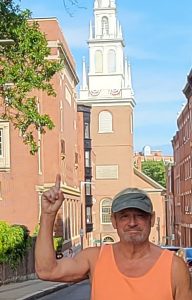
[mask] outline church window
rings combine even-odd
[[[103,55],[101,50],[96,50],[95,55],[95,72],[98,73],[102,73],[103,71]]]
[[[108,69],[109,73],[117,72],[116,71],[116,54],[115,50],[112,50],[112,49],[108,51]]]
[[[108,236],[107,236],[103,239],[103,243],[108,244],[114,243],[114,239],[112,237]]]
[[[100,111],[99,118],[99,132],[102,133],[112,132],[112,114],[108,111],[102,111],[101,113]]]
[[[102,34],[103,36],[108,35],[109,35],[109,22],[107,17],[105,16],[103,17],[102,18]]]
[[[103,223],[107,224],[111,223],[111,209],[112,201],[109,199],[103,199],[101,203],[101,223]]]

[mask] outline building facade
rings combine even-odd
[[[95,155],[95,170],[94,177],[95,195],[93,208],[95,211],[95,227],[93,244],[100,244],[104,242],[113,242],[117,240],[117,236],[112,226],[110,216],[112,199],[117,192],[127,187],[136,187],[145,189],[152,197],[154,206],[157,210],[157,223],[160,229],[156,229],[152,235],[152,240],[157,243],[162,243],[165,231],[164,196],[162,196],[164,188],[152,181],[140,171],[133,168],[133,112],[135,104],[134,95],[132,87],[130,66],[124,52],[125,45],[121,26],[117,18],[116,8],[116,4],[114,0],[103,1],[94,0],[94,21],[90,23],[90,27],[88,43],[89,49],[89,70],[87,71],[85,59],[83,59],[83,78],[78,101],[79,104],[91,106],[91,130],[92,148]]]
[[[165,165],[172,164],[173,164],[174,160],[173,159],[173,155],[164,155],[161,150],[151,150],[151,147],[149,146],[144,146],[142,151],[134,153],[134,163],[136,166],[144,161],[152,160],[153,161],[163,161]]]
[[[192,189],[191,185],[192,173],[192,111],[192,70],[187,78],[187,83],[183,91],[187,99],[187,103],[180,113],[178,117],[177,122],[178,130],[173,138],[172,142],[174,154],[174,162],[175,160],[173,178],[174,184],[174,188],[173,192],[174,202],[175,217],[173,226],[175,231],[175,241],[176,245],[180,245],[184,247],[192,247]]]
[[[81,227],[81,199],[79,174],[81,165],[78,166],[78,147],[80,147],[77,137],[83,131],[83,127],[78,126],[79,134],[77,131],[77,111],[76,86],[78,82],[78,78],[75,69],[75,63],[63,35],[57,20],[53,18],[48,19],[37,19],[41,31],[45,33],[51,53],[48,58],[53,60],[64,59],[64,68],[53,77],[52,82],[56,93],[56,97],[49,96],[43,92],[36,91],[35,94],[38,98],[38,104],[40,113],[50,115],[56,127],[44,135],[38,135],[39,149],[38,153],[34,156],[29,154],[29,150],[23,143],[21,138],[16,130],[8,122],[0,121],[0,146],[1,150],[0,161],[0,219],[7,221],[12,224],[22,224],[27,226],[32,234],[39,221],[39,218],[41,213],[40,204],[42,192],[54,185],[56,173],[60,173],[62,178],[61,187],[65,196],[65,200],[58,214],[54,230],[54,236],[63,236],[65,247],[80,246],[80,241],[79,234]]]

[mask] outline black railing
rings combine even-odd
[[[93,200],[92,195],[86,195],[85,198],[85,202],[86,206],[92,206],[93,204]]]
[[[87,178],[91,178],[92,176],[92,167],[85,167],[85,177]]]
[[[93,223],[87,223],[86,226],[86,232],[92,232],[93,230]]]
[[[85,150],[91,150],[91,139],[84,139],[84,146]]]

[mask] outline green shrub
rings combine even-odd
[[[54,237],[53,240],[54,244],[54,248],[56,252],[58,252],[62,251],[62,246],[64,241],[63,237]]]
[[[31,243],[31,240],[29,236],[29,232],[27,228],[25,226],[21,225],[12,225],[12,226],[7,223],[3,221],[0,221],[0,264],[5,263],[9,264],[14,270],[18,265],[24,256],[27,250]]]

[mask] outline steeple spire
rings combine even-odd
[[[83,72],[82,76],[83,78],[82,85],[80,89],[80,101],[93,104],[97,103],[101,104],[123,104],[121,103],[130,104],[133,108],[135,104],[132,87],[130,66],[124,55],[124,48],[125,46],[121,26],[117,17],[116,6],[116,0],[94,0],[94,21],[90,23],[88,44],[89,48],[89,71],[86,70],[85,59],[83,59]]]
[[[82,90],[87,90],[87,75],[86,68],[85,57],[83,57],[83,66],[82,71],[83,69],[82,78]]]
[[[94,9],[105,8],[116,8],[116,5],[115,0],[95,0],[94,5]]]
[[[131,68],[130,64],[127,59],[126,57],[125,60],[125,71],[124,76],[125,78],[124,83],[124,87],[129,89],[130,91],[131,89],[131,94],[133,95],[132,83],[131,72]]]

